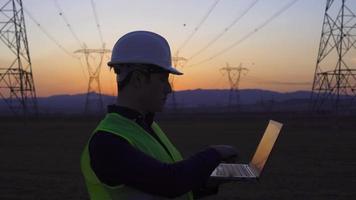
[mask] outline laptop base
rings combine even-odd
[[[214,179],[229,180],[257,180],[259,176],[255,174],[248,164],[233,164],[221,163],[212,173],[209,177]]]

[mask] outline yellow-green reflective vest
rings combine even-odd
[[[116,113],[109,113],[99,124],[93,133],[85,147],[81,157],[81,169],[84,176],[85,182],[89,192],[90,199],[95,200],[115,200],[113,199],[127,200],[165,199],[165,198],[156,196],[137,190],[136,189],[123,184],[118,186],[113,187],[101,182],[97,177],[91,167],[88,146],[90,140],[94,133],[98,131],[102,131],[109,132],[126,140],[134,147],[162,162],[169,163],[173,163],[182,160],[182,156],[169,140],[165,134],[155,122],[153,122],[151,127],[156,134],[168,150],[171,155],[171,157],[161,144],[152,136],[148,133],[140,126],[134,122]],[[193,200],[193,196],[191,192],[189,192],[178,199]]]

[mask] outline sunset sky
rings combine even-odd
[[[313,78],[325,7],[325,0],[299,0],[288,9],[263,27],[258,29],[269,18],[293,0],[259,0],[256,4],[212,45],[200,54],[190,59],[184,68],[179,68],[185,75],[176,78],[175,86],[176,90],[181,90],[202,88],[206,89],[229,88],[227,76],[218,71],[228,63],[236,68],[240,63],[250,71],[241,78],[240,89],[247,89],[258,88],[279,91],[311,90],[311,83]],[[111,49],[118,38],[128,32],[136,30],[149,30],[160,34],[166,38],[171,46],[172,54],[179,50],[179,56],[189,58],[209,43],[245,11],[256,0],[220,0],[208,16],[207,13],[217,1],[213,0],[132,0],[128,1],[102,0],[94,0],[101,29],[106,48]],[[88,73],[84,60],[80,61],[67,54],[61,49],[41,31],[34,21],[25,13],[25,17],[34,77],[38,96],[48,96],[58,94],[68,94],[85,93],[88,85]],[[40,25],[47,32],[72,55],[74,51],[80,49],[80,44],[66,24],[64,18],[68,21],[75,35],[90,48],[101,48],[101,43],[90,0],[57,0],[58,4],[53,0],[23,0],[24,7]],[[113,95],[116,89],[114,74],[106,65],[110,55],[106,55],[100,76],[103,93]],[[1,56],[0,61],[2,65],[9,65],[13,58],[11,53],[4,44],[0,43]],[[208,61],[200,64],[196,64],[213,56],[245,37],[250,31],[255,33],[227,51]],[[191,38],[182,48],[182,44],[192,34]],[[61,16],[58,6],[64,11]],[[201,23],[205,15],[207,20]]]

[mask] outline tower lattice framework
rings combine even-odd
[[[249,70],[248,69],[244,67],[243,68],[241,62],[240,65],[237,67],[232,67],[227,63],[226,62],[226,67],[221,68],[220,70],[223,74],[224,76],[225,72],[227,75],[230,87],[229,95],[228,99],[228,103],[229,107],[236,106],[238,106],[240,102],[239,88],[239,84],[241,76],[243,72],[247,72]]]
[[[324,111],[349,112],[355,111],[356,83],[356,22],[355,7],[348,5],[352,3],[351,1],[341,0],[327,0],[319,48],[312,89],[311,102],[312,109],[315,111]]]
[[[176,82],[175,77],[176,79],[175,75],[171,75],[170,78],[170,83],[172,90],[172,95],[171,93],[172,99],[172,105],[175,110],[178,108],[178,103],[176,98],[175,89],[175,84]],[[172,62],[174,67],[178,68],[182,68],[187,61],[187,59],[178,55],[178,52],[176,52],[175,56],[172,57]]]
[[[89,48],[80,49],[74,52],[75,53],[80,53],[84,55],[85,60],[87,67],[89,75],[89,79],[87,92],[85,104],[85,113],[88,114],[102,113],[104,110],[104,105],[101,92],[100,77],[100,73],[102,64],[105,54],[110,53],[111,51],[107,49],[106,48],[105,50],[104,45],[102,49],[87,49]],[[92,54],[97,54],[99,57],[99,62],[97,63],[91,62],[91,58],[95,58],[96,57]]]
[[[14,115],[22,115],[26,116],[36,114],[38,113],[36,93],[33,76],[28,42],[27,37],[22,0],[8,0],[6,1],[1,1],[0,8],[0,39],[6,46],[10,50],[13,57],[9,66],[0,65],[0,96],[5,102]]]

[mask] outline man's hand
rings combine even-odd
[[[221,156],[222,157],[222,161],[229,163],[233,163],[237,161],[238,157],[237,150],[236,151],[235,147],[228,145],[211,145],[210,147],[217,151]]]

